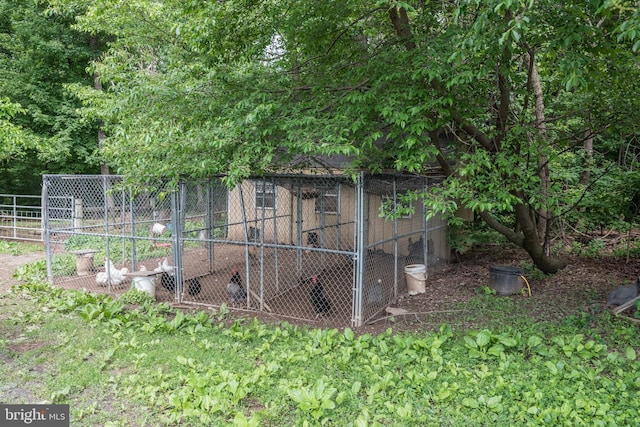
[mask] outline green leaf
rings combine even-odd
[[[355,335],[352,329],[348,328],[345,328],[344,333],[344,335],[348,342],[349,341],[353,341]]]
[[[505,346],[508,347],[513,347],[517,345],[517,343],[516,339],[510,337],[500,336],[499,338],[499,342]]]
[[[478,346],[477,342],[471,337],[467,335],[465,335],[463,339],[464,339],[465,344],[469,347],[473,349],[476,349]]]
[[[635,349],[631,347],[626,347],[625,352],[626,358],[631,361],[636,360],[637,356],[637,353]]]
[[[362,384],[360,381],[356,381],[352,384],[351,391],[353,395],[357,395],[360,391],[362,386]]]
[[[494,396],[490,398],[489,398],[486,403],[486,406],[492,409],[496,408],[498,405],[502,400],[502,396]]]
[[[472,398],[464,398],[462,401],[462,405],[466,407],[473,408],[479,408],[479,404],[477,400]]]
[[[538,337],[540,336],[532,335],[534,336],[530,336],[527,342],[527,346],[530,348],[534,348],[537,347],[542,344],[542,338]]]
[[[491,333],[486,330],[482,330],[484,331],[480,331],[477,335],[476,340],[478,347],[482,348],[487,346],[491,340]]]

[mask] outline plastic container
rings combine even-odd
[[[524,285],[524,280],[522,276],[524,272],[522,268],[507,266],[489,266],[490,284],[490,288],[494,289],[498,295],[510,295],[520,293]]]
[[[409,295],[415,295],[419,293],[426,293],[426,280],[427,278],[426,265],[422,264],[412,264],[408,265],[404,268],[406,282],[407,286],[407,290]]]
[[[146,292],[150,295],[155,298],[156,289],[155,282],[155,277],[134,277],[132,280],[132,287],[138,290]]]
[[[153,233],[157,235],[160,235],[164,233],[167,227],[162,224],[158,223],[155,223],[152,228]]]

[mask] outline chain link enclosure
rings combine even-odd
[[[426,212],[419,198],[408,199],[403,195],[426,189],[429,182],[425,177],[362,174],[355,181],[344,175],[276,175],[246,180],[232,189],[225,186],[220,178],[182,182],[176,189],[148,187],[137,193],[123,187],[119,176],[45,175],[44,180],[45,237],[48,274],[53,284],[61,287],[119,294],[127,291],[139,275],[155,279],[156,300],[213,307],[225,304],[231,309],[268,313],[279,317],[320,322],[325,325],[358,327],[375,317],[406,290],[404,267],[410,264],[425,264],[429,270],[448,260],[446,224],[437,218],[426,221]],[[397,208],[403,208],[399,217],[391,215]]]

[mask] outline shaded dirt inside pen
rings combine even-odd
[[[402,294],[393,306],[407,310],[407,314],[390,318],[387,313],[382,312],[358,331],[377,333],[392,327],[395,331],[422,329],[433,330],[446,323],[465,328],[481,327],[496,319],[479,318],[476,314],[478,304],[482,304],[483,299],[473,298],[484,294],[489,281],[488,266],[493,265],[521,266],[530,262],[526,254],[518,249],[503,244],[477,250],[454,261],[436,271],[429,271],[426,293],[413,296]],[[624,259],[608,257],[592,258],[570,256],[567,267],[555,276],[527,275],[532,295],[495,296],[487,295],[484,299],[499,298],[513,309],[513,316],[526,316],[534,321],[559,320],[575,315],[597,314],[606,309],[606,299],[609,291],[619,285],[630,283],[640,275],[640,259],[634,257],[627,263]],[[265,301],[273,312],[288,313],[284,318],[270,313],[268,310],[256,311],[260,302],[255,298],[250,298],[251,307],[237,305],[232,308],[232,317],[256,318],[270,322],[284,320],[290,323],[322,327],[343,327],[348,324],[351,312],[350,293],[351,269],[338,262],[331,265],[330,269],[319,270],[324,275],[330,299],[336,302],[336,310],[332,315],[315,318],[307,296],[312,282],[305,277],[288,290],[280,289],[278,296]],[[197,305],[180,305],[185,309],[209,309],[202,304],[221,303],[227,300],[226,287],[232,268],[236,265],[244,274],[244,262],[235,251],[217,254],[214,273],[207,275],[208,263],[206,252],[195,251],[185,256],[185,272],[187,277],[199,277],[203,290],[199,295],[185,297]],[[45,258],[42,252],[22,256],[0,255],[0,291],[5,292],[17,281],[11,277],[14,268],[22,264]],[[90,290],[105,291],[95,287],[95,276],[71,278],[60,285],[66,288],[85,288]],[[156,294],[158,301],[175,302],[169,291],[158,285]],[[130,282],[114,289],[117,294],[129,290]],[[150,260],[145,263],[150,270],[157,266],[157,260]],[[308,275],[317,273],[311,268]],[[625,313],[631,315],[633,308]]]

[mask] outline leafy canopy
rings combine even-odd
[[[97,146],[97,123],[87,120],[78,113],[79,100],[64,87],[71,82],[91,87],[94,83],[87,69],[89,61],[97,56],[91,47],[86,34],[70,28],[75,15],[54,12],[47,9],[48,2],[24,0],[0,0],[0,67],[3,71],[0,75],[0,185],[7,191],[23,192],[29,194],[39,194],[41,185],[41,174],[54,172],[79,173],[95,171],[95,163],[90,159]]]
[[[425,174],[437,167],[446,177],[445,184],[428,195],[431,211],[451,213],[461,206],[473,209],[487,224],[527,250],[544,272],[556,272],[560,264],[546,261],[543,244],[548,241],[548,225],[582,199],[593,166],[595,160],[615,162],[608,154],[637,137],[639,69],[637,59],[640,20],[636,2],[600,0],[557,2],[551,0],[425,1],[400,2],[384,1],[315,2],[254,0],[214,2],[94,0],[77,20],[76,29],[109,37],[108,51],[93,65],[103,84],[102,93],[77,84],[74,91],[84,102],[84,116],[102,122],[108,137],[103,151],[117,171],[135,179],[197,177],[226,173],[230,182],[268,170],[301,166],[319,156],[348,155],[351,167]],[[584,159],[573,175],[566,175],[567,161]]]

